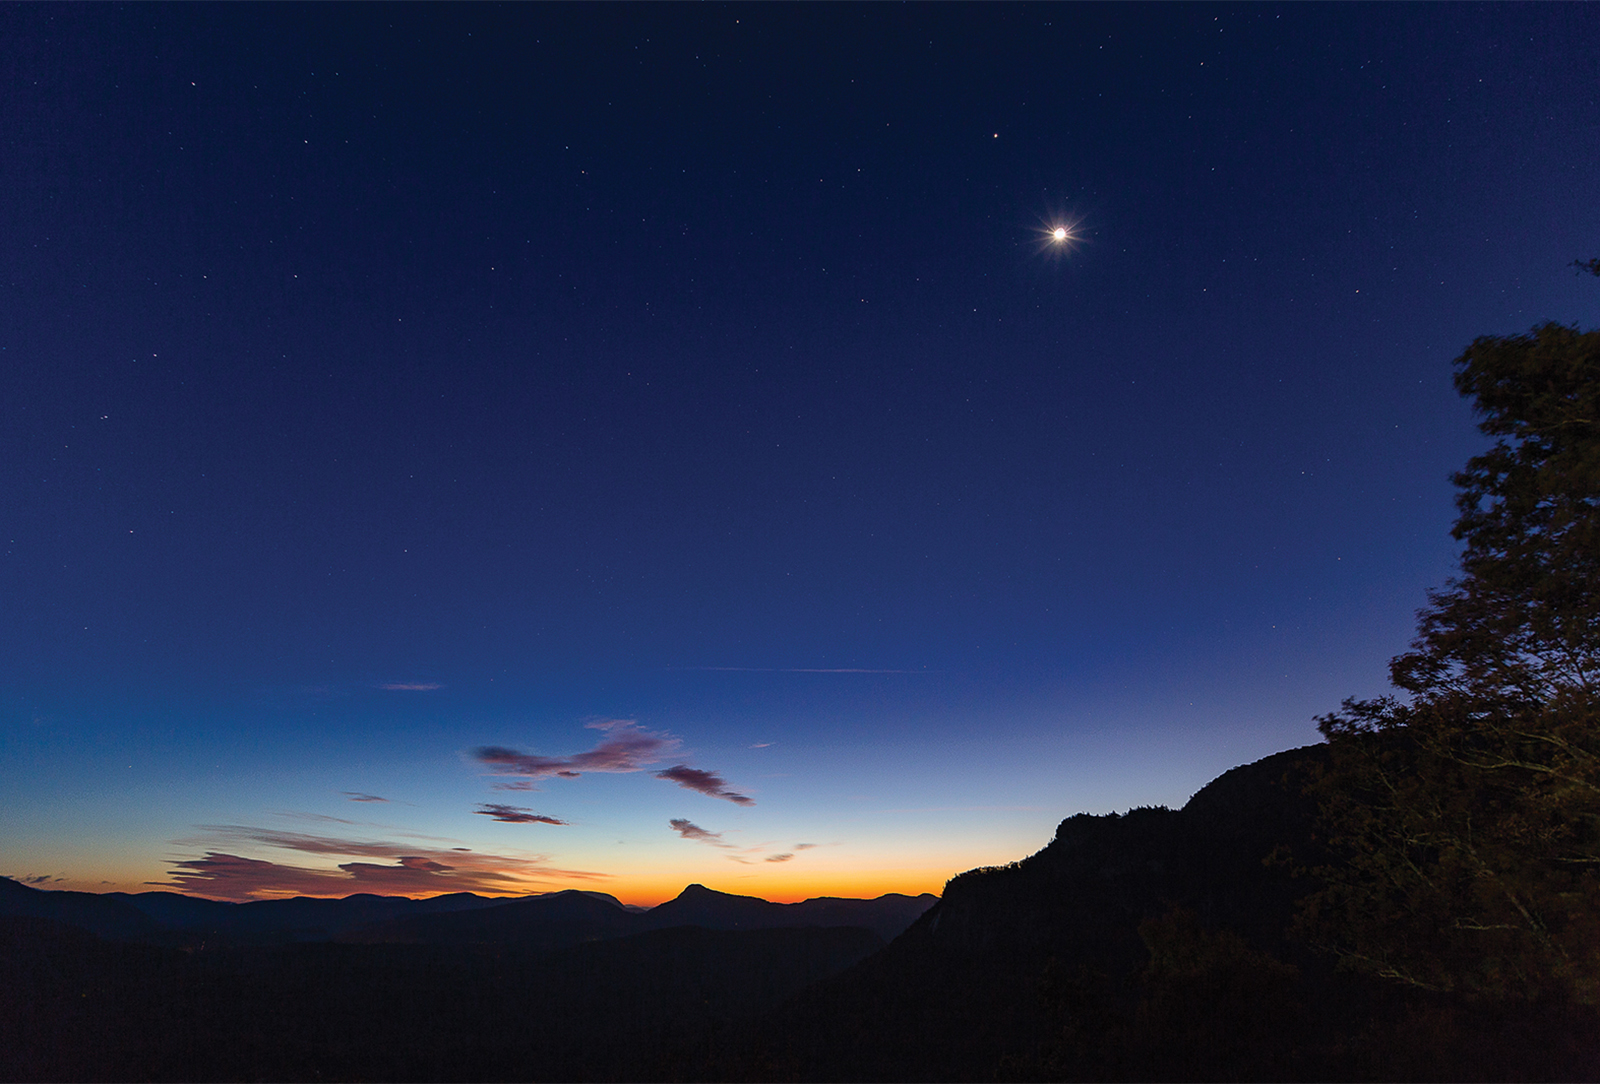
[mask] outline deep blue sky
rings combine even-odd
[[[191,889],[233,894],[218,855],[272,862],[286,886],[355,858],[418,859],[421,837],[506,860],[520,892],[583,882],[646,903],[691,880],[774,896],[935,889],[953,872],[1036,850],[1062,815],[1183,799],[1223,768],[1315,738],[1313,715],[1385,687],[1385,660],[1405,647],[1415,611],[1452,570],[1450,471],[1482,445],[1450,384],[1450,362],[1474,336],[1600,318],[1600,291],[1568,265],[1600,252],[1600,14],[1592,6],[86,6],[38,5],[0,8],[0,835],[10,874],[73,887],[130,886],[188,868]],[[531,772],[510,792],[478,748],[566,759],[627,733],[649,738],[636,760],[591,758],[581,780]],[[654,775],[681,762],[755,802]],[[567,822],[513,824],[474,812],[492,802]],[[1040,229],[1061,222],[1077,235],[1066,250],[1040,245]],[[282,832],[335,824],[321,849]],[[466,885],[431,868],[417,892]],[[687,819],[725,844],[667,827]]]

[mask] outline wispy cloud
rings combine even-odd
[[[729,790],[725,780],[713,772],[694,768],[680,764],[655,773],[656,778],[672,781],[683,787],[709,796],[724,799],[745,806],[756,804],[753,798]]]
[[[371,679],[313,684],[263,686],[256,690],[256,703],[302,702],[307,700],[324,702],[345,699],[355,696],[370,696],[373,691],[432,692],[446,687],[443,683],[423,680],[376,681]]]
[[[760,742],[751,744],[750,748],[757,749],[770,747],[776,743],[771,742]]]
[[[347,796],[348,800],[356,802],[375,802],[386,803],[390,800],[379,796],[356,792],[347,792],[342,792]]]
[[[962,806],[905,807],[873,810],[874,812],[893,813],[962,812],[1022,811],[1033,812],[1048,811],[1056,807],[1045,805],[968,805]],[[864,801],[870,801],[873,796],[869,794],[854,796]]]
[[[586,772],[624,773],[640,771],[674,752],[680,743],[670,735],[644,730],[631,720],[613,720],[586,725],[604,732],[606,736],[591,750],[568,756],[549,757],[497,746],[487,746],[476,749],[472,756],[497,775],[514,778],[506,789],[532,789],[537,780],[550,777],[574,778]]]
[[[820,845],[812,843],[799,843],[794,846],[795,851],[811,849]]]
[[[568,822],[533,812],[529,809],[494,803],[488,803],[473,812],[479,815],[487,815],[500,822],[524,824],[529,823],[540,823],[554,825],[566,825]]]
[[[818,668],[796,667],[748,667],[726,666],[690,666],[667,668],[678,670],[709,672],[793,673],[832,674],[926,674],[931,672],[926,670],[877,668]]]
[[[390,858],[431,849],[379,840],[362,840],[243,825],[199,825],[200,835],[175,841],[181,846],[206,846],[221,841],[232,843],[246,842],[308,854]]]
[[[168,881],[148,883],[208,897],[238,900],[300,896],[340,897],[367,891],[408,894],[436,894],[471,891],[497,895],[515,894],[521,886],[521,879],[503,871],[488,869],[464,869],[421,856],[399,856],[393,864],[362,862],[341,863],[336,870],[312,869],[219,852],[207,852],[202,858],[177,861]]]
[[[725,858],[741,864],[752,865],[757,859],[771,863],[781,863],[793,860],[796,856],[793,851],[769,855],[763,853],[773,844],[767,843],[749,847],[742,847],[726,840],[721,832],[712,832],[684,818],[669,819],[669,827],[684,839],[709,845],[726,851]],[[795,850],[806,849],[817,845],[811,844],[796,845]]]
[[[551,867],[542,856],[518,857],[474,852],[460,847],[445,848],[389,841],[341,838],[238,825],[201,826],[203,837],[177,841],[180,845],[205,847],[204,857],[175,860],[167,881],[149,883],[205,896],[237,900],[291,896],[343,896],[363,891],[426,895],[468,891],[497,895],[522,894],[533,886],[605,879],[607,874]],[[236,844],[253,844],[309,855],[350,858],[330,869],[287,864],[232,853]]]
[[[40,885],[62,880],[65,878],[53,875],[40,875],[32,875],[16,877],[12,879],[24,884],[33,885]]]
[[[361,821],[324,814],[298,811],[276,810],[268,810],[271,816],[297,821],[307,821],[319,824],[335,824],[347,826],[368,826],[387,827],[380,825],[375,825],[375,822]]]
[[[669,820],[669,826],[683,838],[688,840],[705,843],[720,848],[734,848],[734,845],[725,841],[721,833],[708,831],[683,818],[676,818]]]

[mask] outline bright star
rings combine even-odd
[[[1036,253],[1051,262],[1059,262],[1074,252],[1086,239],[1080,230],[1081,220],[1057,210],[1052,210],[1039,219],[1033,235],[1033,246]]]

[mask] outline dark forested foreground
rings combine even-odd
[[[1013,866],[967,872],[893,944],[859,926],[728,927],[783,915],[765,902],[692,889],[666,914],[702,922],[614,935],[596,930],[594,915],[639,916],[582,892],[449,912],[436,930],[422,918],[333,940],[170,946],[141,926],[142,940],[105,940],[63,920],[14,914],[53,903],[83,923],[96,902],[115,909],[124,899],[5,887],[13,917],[0,919],[0,1071],[11,1080],[465,1080],[1600,1079],[1600,1017],[1570,999],[1505,1003],[1426,991],[1336,969],[1296,928],[1297,902],[1322,883],[1315,800],[1304,792],[1328,759],[1327,745],[1279,754],[1221,776],[1180,809],[1066,819],[1048,848]],[[544,933],[526,913],[546,900]],[[502,916],[461,927],[458,915]],[[402,903],[356,902],[375,911]]]
[[[1430,991],[1335,967],[1335,956],[1309,947],[1302,903],[1324,883],[1310,871],[1330,857],[1320,844],[1315,802],[1304,787],[1324,774],[1330,748],[1317,746],[1278,754],[1227,773],[1199,792],[1183,810],[1138,809],[1121,816],[1069,818],[1046,849],[1014,866],[969,872],[951,881],[941,902],[888,948],[838,977],[809,988],[779,1013],[729,1036],[706,1071],[720,1079],[854,1080],[1600,1080],[1600,1015],[1573,1000],[1498,1002]]]
[[[849,927],[718,932],[685,926],[546,953],[504,946],[442,947],[319,943],[187,953],[148,945],[103,942],[48,920],[12,919],[3,921],[3,965],[13,979],[0,994],[0,1064],[13,1080],[624,1080],[662,1076],[661,1053],[679,1037],[778,1003],[812,981],[835,973],[883,946],[872,932]]]

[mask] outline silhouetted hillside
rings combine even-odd
[[[871,930],[886,941],[894,938],[937,901],[937,896],[889,894],[875,899],[821,898],[781,905],[754,897],[731,895],[692,884],[678,897],[651,909],[628,907],[609,894],[575,889],[526,897],[493,898],[464,893],[421,899],[360,894],[338,899],[302,897],[241,903],[221,902],[164,892],[98,894],[34,889],[0,877],[0,915],[51,918],[109,939],[186,947],[260,946],[337,940],[358,943],[437,944],[508,944],[531,950],[550,950],[602,938],[614,938],[681,925],[723,930],[853,926]]]
[[[1532,1006],[1507,1014],[1341,974],[1291,934],[1297,902],[1318,883],[1310,870],[1328,858],[1317,837],[1316,808],[1303,789],[1326,755],[1325,745],[1284,752],[1223,774],[1177,811],[1160,808],[1066,819],[1047,848],[1013,865],[966,872],[950,881],[940,902],[881,953],[814,987],[739,1036],[728,1036],[701,1075],[721,1079],[854,1080],[1220,1079],[1594,1079],[1600,1072],[1594,1017],[1572,1009]]]
[[[359,894],[339,899],[299,897],[288,899],[231,903],[195,899],[170,893],[146,893],[126,897],[132,905],[161,922],[170,933],[181,933],[184,944],[278,944],[334,940],[357,929],[408,916],[418,917],[497,907],[507,900],[460,893],[424,899]]]
[[[492,907],[429,915],[409,915],[355,928],[342,939],[362,943],[431,944],[503,944],[538,950],[553,949],[597,939],[622,937],[645,930],[640,914],[623,908],[617,901],[578,891],[569,891],[511,901],[499,901]]]
[[[43,891],[0,877],[0,917],[48,918],[111,940],[137,941],[157,939],[162,932],[163,926],[132,905],[126,896],[65,891]]]
[[[935,895],[925,894],[915,897],[892,893],[872,899],[816,898],[792,904],[773,903],[756,897],[729,895],[693,883],[676,898],[641,914],[646,929],[685,925],[712,929],[769,929],[810,926],[835,927],[853,926],[872,930],[886,941],[894,939],[939,900]]]

